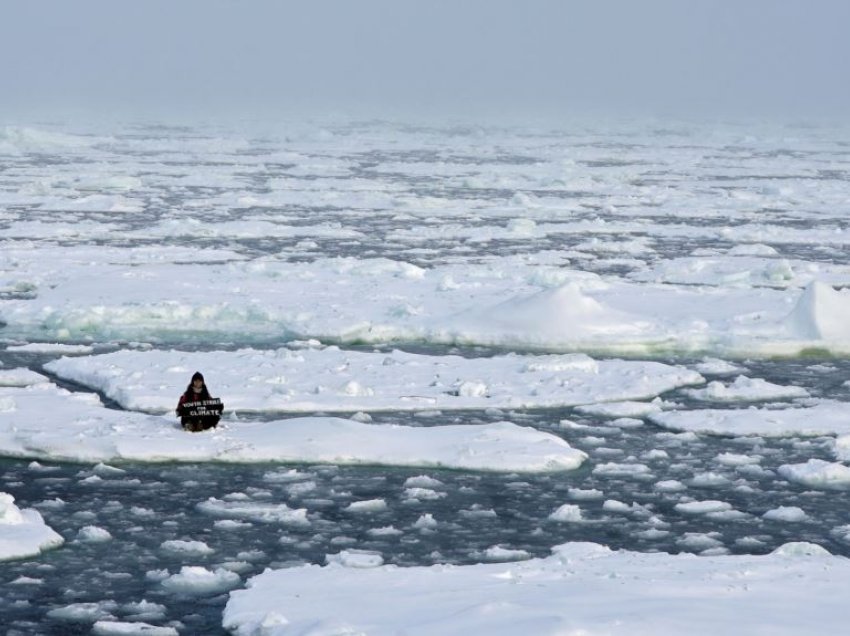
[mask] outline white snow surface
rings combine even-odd
[[[779,399],[808,397],[809,393],[803,387],[777,385],[758,378],[751,378],[744,376],[737,376],[731,384],[725,384],[719,381],[712,381],[705,388],[684,390],[687,395],[698,400],[726,402],[763,401]]]
[[[850,434],[850,418],[847,414],[847,406],[842,402],[825,400],[812,406],[807,407],[769,408],[724,409],[670,410],[651,413],[647,416],[655,423],[671,430],[724,435],[759,435],[769,437],[776,437],[796,435],[814,436]]]
[[[232,592],[224,613],[223,626],[239,636],[279,636],[308,633],[389,635],[399,633],[429,635],[487,634],[492,636],[585,634],[643,636],[713,635],[721,633],[797,636],[844,624],[845,608],[844,590],[850,581],[850,560],[829,554],[818,545],[792,543],[764,556],[704,556],[614,551],[593,543],[568,543],[554,547],[550,557],[517,562],[462,566],[442,565],[406,568],[388,565],[369,568],[349,567],[337,562],[267,571],[248,580],[246,589]]]
[[[21,509],[16,506],[14,497],[10,493],[0,492],[0,561],[32,557],[38,555],[45,550],[60,546],[64,541],[63,537],[45,524],[41,515],[38,511],[29,508]]]
[[[52,384],[39,383],[28,387],[0,387],[0,454],[15,457],[90,462],[134,461],[301,462],[421,466],[503,471],[553,471],[577,469],[587,456],[557,436],[504,421],[490,424],[419,427],[368,424],[332,417],[305,417],[265,422],[228,421],[205,433],[189,434],[180,429],[175,416],[165,417],[107,409],[94,394],[72,393]],[[61,426],[56,422],[57,412],[62,414]]]
[[[221,253],[225,263],[207,263],[189,247],[177,257],[145,263],[135,250],[93,246],[61,247],[38,243],[22,248],[20,238],[0,252],[0,290],[26,290],[28,294],[0,299],[0,316],[10,337],[58,342],[88,338],[134,340],[154,337],[165,342],[224,340],[246,343],[296,337],[345,342],[419,341],[491,345],[559,351],[575,350],[656,355],[668,351],[707,351],[728,355],[796,354],[815,346],[843,354],[850,351],[850,329],[842,319],[850,307],[850,293],[815,279],[804,288],[677,286],[602,277],[510,256],[495,257],[487,264],[442,264],[426,269],[408,262],[386,259],[324,258],[305,263],[266,258],[246,261]],[[141,266],[127,268],[128,260]]]
[[[437,356],[406,353],[396,350],[386,353],[348,351],[332,346],[269,350],[243,349],[235,352],[125,351],[86,357],[65,357],[47,364],[45,368],[61,377],[95,388],[126,408],[154,412],[171,412],[194,371],[201,370],[213,394],[221,397],[228,410],[305,412],[330,411],[554,407],[652,398],[671,389],[705,382],[701,375],[685,368],[651,361],[596,360],[584,354],[510,355],[471,359],[453,355]]]

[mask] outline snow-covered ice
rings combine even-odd
[[[71,392],[43,382],[25,388],[0,388],[0,454],[15,457],[90,462],[128,461],[307,462],[374,465],[433,466],[479,470],[540,472],[576,469],[587,456],[552,434],[506,422],[468,426],[415,427],[395,425],[375,425],[331,417],[305,417],[265,422],[233,421],[205,433],[186,434],[172,418],[104,408],[96,395]],[[55,413],[62,413],[61,426],[57,426]]]
[[[567,406],[652,398],[673,388],[704,383],[702,376],[683,367],[648,361],[596,360],[584,354],[530,356],[510,355],[481,358],[412,354],[396,350],[386,353],[359,352],[317,346],[298,349],[257,350],[244,349],[233,352],[125,351],[89,357],[65,357],[45,365],[53,373],[103,392],[126,408],[154,412],[171,412],[193,371],[201,369],[212,392],[223,399],[227,409],[243,411],[325,411],[516,408]],[[634,414],[634,407],[622,412]]]
[[[42,551],[58,547],[64,542],[63,537],[46,525],[40,513],[32,508],[19,509],[15,504],[15,499],[10,493],[0,492],[0,561],[38,556]]]
[[[0,126],[0,454],[44,461],[12,472],[4,491],[28,493],[28,505],[59,521],[81,575],[91,569],[85,556],[125,547],[171,563],[154,565],[145,583],[166,605],[135,610],[123,599],[66,597],[42,562],[15,574],[4,613],[92,623],[92,633],[183,633],[194,629],[193,616],[218,614],[223,595],[270,563],[275,567],[232,596],[224,621],[241,635],[308,632],[713,634],[718,632],[792,634],[841,629],[847,561],[810,544],[791,544],[767,556],[716,556],[735,551],[763,552],[782,537],[816,530],[841,551],[850,533],[841,507],[823,508],[850,490],[845,353],[850,352],[846,128],[667,123],[575,124],[552,130],[378,123],[283,124],[248,133],[213,127],[96,126],[75,132],[60,125]],[[185,479],[187,506],[146,549],[131,543],[162,515],[158,478],[139,475],[172,461],[205,463],[160,470],[235,471],[256,467],[212,466],[215,462],[280,462],[327,464],[298,470],[268,467],[253,485],[210,492],[199,479]],[[174,403],[194,370],[201,370],[229,412],[217,430],[190,436],[175,425]],[[575,469],[570,486],[552,488],[527,536],[478,536],[484,525],[512,530],[518,512],[482,494],[486,490],[539,499],[533,485],[560,476],[512,474]],[[640,554],[581,544],[560,545],[547,560],[530,557],[569,535],[616,523],[632,524],[625,545],[699,552],[707,556]],[[361,475],[396,474],[385,465],[502,472],[482,475],[408,477],[403,483],[361,483]],[[94,506],[74,511],[73,493],[110,493],[106,511],[126,504],[126,525],[116,526]],[[275,535],[273,548],[227,547],[257,532]],[[89,464],[71,477],[57,478],[59,459]],[[467,549],[444,541],[470,532],[482,540]],[[120,567],[102,575],[115,584],[133,576]],[[479,560],[487,565],[439,565],[452,547],[451,560]],[[96,390],[125,410],[109,408],[78,385]],[[41,609],[25,593],[29,588],[53,599]],[[183,525],[199,519],[210,535],[196,536]],[[188,618],[174,614],[174,598],[193,607]],[[550,419],[529,409],[559,409]],[[151,500],[123,502],[141,490]],[[395,567],[397,559],[432,567]],[[357,412],[349,421],[323,414]]]
[[[685,390],[685,394],[694,399],[707,401],[730,402],[763,401],[794,398],[808,397],[810,393],[801,387],[777,385],[758,378],[749,378],[745,376],[737,376],[732,383],[727,384],[717,381],[710,382],[705,388]]]
[[[224,626],[240,636],[272,636],[320,630],[324,633],[413,634],[449,634],[472,633],[512,636],[519,634],[592,634],[713,635],[718,633],[798,635],[839,628],[844,622],[844,589],[850,580],[850,562],[811,544],[790,543],[764,556],[703,556],[635,553],[588,543],[568,543],[554,547],[550,557],[516,562],[462,566],[440,565],[404,568],[388,565],[365,568],[336,562],[268,571],[249,580],[245,589],[232,592],[224,613]]]
[[[335,258],[303,263],[272,260],[238,261],[209,265],[156,262],[135,271],[115,262],[109,249],[37,247],[26,250],[10,248],[0,258],[0,286],[33,290],[27,294],[0,300],[0,317],[9,336],[60,341],[88,339],[154,339],[162,342],[215,341],[266,342],[295,337],[354,343],[403,341],[472,344],[556,351],[572,350],[657,355],[667,352],[707,351],[729,355],[793,355],[815,347],[843,354],[850,350],[850,330],[841,319],[850,306],[850,293],[816,280],[803,289],[683,287],[593,277],[581,272],[559,271],[547,280],[539,267],[508,256],[489,265],[440,265],[427,269],[400,260]],[[216,293],[208,293],[209,280],[217,280]],[[96,277],[97,287],[86,284]]]
[[[779,436],[799,435],[810,436],[845,434],[850,432],[850,423],[844,403],[835,401],[824,401],[809,407],[768,408],[724,409],[670,410],[651,413],[647,417],[657,424],[671,430],[724,435],[746,435]]]

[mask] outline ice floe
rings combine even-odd
[[[174,418],[104,408],[96,395],[72,392],[42,382],[25,388],[0,388],[0,454],[7,456],[89,462],[135,461],[308,462],[343,464],[379,464],[505,471],[554,471],[576,469],[587,456],[557,436],[507,422],[489,424],[422,427],[367,424],[333,417],[305,417],[267,422],[229,421],[206,433],[190,434],[181,429]]]
[[[48,363],[45,368],[60,376],[101,391],[126,408],[154,412],[171,412],[194,370],[202,370],[212,393],[221,397],[228,409],[244,411],[358,411],[391,410],[549,407],[651,399],[673,388],[705,382],[700,374],[682,367],[649,361],[597,360],[583,354],[531,356],[509,355],[481,358],[411,354],[396,350],[386,353],[359,352],[319,346],[296,349],[259,350],[245,349],[234,352],[124,351],[96,356],[64,358]],[[642,413],[659,407],[643,403],[618,411],[624,414]]]
[[[670,410],[651,413],[647,416],[655,423],[671,430],[722,435],[739,435],[784,436],[798,435],[811,436],[845,434],[850,433],[850,422],[845,403],[834,401],[824,401],[809,407],[724,409]]]
[[[850,468],[842,463],[830,462],[819,459],[811,459],[804,463],[783,465],[778,468],[779,475],[788,480],[811,488],[829,490],[850,490]]]
[[[485,633],[494,635],[583,633],[677,635],[685,633],[709,636],[719,633],[765,633],[790,636],[836,628],[844,623],[844,589],[850,580],[850,562],[815,545],[791,543],[763,556],[704,556],[614,551],[594,543],[569,543],[554,547],[549,558],[460,566],[401,567],[332,561],[323,567],[312,565],[267,571],[248,580],[246,589],[231,592],[222,625],[240,636],[272,636],[320,630],[324,633],[414,634]],[[523,556],[495,545],[490,560],[505,561]],[[688,540],[708,549],[717,542],[710,535],[692,535]],[[328,599],[333,599],[333,612],[326,611]]]
[[[794,355],[812,348],[850,352],[850,332],[841,321],[850,304],[850,293],[816,279],[801,288],[678,286],[607,278],[510,256],[494,257],[486,264],[441,264],[428,269],[406,262],[383,259],[323,258],[305,264],[270,258],[248,260],[221,255],[227,262],[205,262],[210,252],[187,247],[180,262],[175,255],[146,263],[129,248],[118,258],[113,248],[36,246],[25,249],[17,245],[4,249],[0,261],[0,289],[26,290],[0,297],[0,315],[7,337],[58,342],[119,339],[178,343],[216,340],[248,344],[310,337],[339,342],[419,342],[479,344],[550,351],[575,351],[660,355],[666,352],[713,352],[725,355]],[[136,268],[126,267],[127,258],[139,262]],[[97,287],[86,283],[97,278]]]
[[[717,381],[710,382],[706,387],[699,389],[686,389],[684,393],[694,399],[705,401],[730,402],[759,401],[807,397],[809,396],[808,391],[801,387],[776,385],[759,378],[751,378],[744,376],[738,376],[732,383],[727,384]]]
[[[46,525],[41,515],[38,511],[28,508],[22,509],[15,505],[15,498],[10,494],[0,491],[0,561],[31,557],[35,556],[46,550],[60,546],[64,541],[63,537]]]

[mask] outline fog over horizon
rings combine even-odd
[[[749,0],[739,3],[716,0],[577,1],[537,0],[522,3],[494,0],[412,2],[387,0],[294,2],[207,0],[130,2],[37,0],[25,3],[6,3],[0,10],[0,53],[7,62],[0,70],[0,114],[5,124],[42,118],[86,117],[201,118],[274,118],[279,116],[345,114],[361,117],[544,117],[569,115],[634,115],[847,120],[850,109],[850,83],[848,79],[850,3],[833,0]]]

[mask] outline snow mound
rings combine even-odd
[[[785,321],[790,331],[801,340],[850,341],[850,323],[845,319],[850,312],[850,291],[837,291],[825,283],[814,281],[807,286],[800,295],[796,305]]]
[[[532,295],[509,299],[493,306],[467,312],[457,317],[455,328],[463,340],[486,342],[520,343],[531,345],[540,345],[556,343],[566,345],[589,341],[636,338],[647,332],[648,324],[645,318],[609,307],[584,292],[580,286],[573,282],[554,289],[547,289]]]

